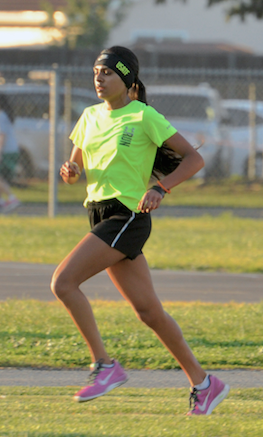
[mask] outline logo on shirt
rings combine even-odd
[[[126,126],[123,133],[120,141],[120,145],[128,147],[130,147],[135,128],[130,128],[127,126]]]

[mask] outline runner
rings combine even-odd
[[[204,165],[202,157],[176,130],[164,117],[147,104],[145,87],[138,77],[139,69],[137,57],[127,48],[116,46],[101,52],[94,64],[94,82],[97,95],[104,102],[85,109],[70,137],[73,143],[71,157],[61,168],[60,174],[66,183],[73,184],[78,180],[84,167],[87,179],[87,197],[83,205],[87,207],[91,226],[91,230],[57,268],[53,276],[51,287],[53,292],[66,308],[87,343],[92,359],[90,382],[74,396],[75,401],[82,402],[101,396],[127,381],[127,375],[119,363],[108,355],[101,338],[90,304],[79,288],[80,284],[105,269],[111,279],[125,299],[130,303],[139,319],[152,329],[160,340],[178,362],[188,378],[191,387],[189,415],[208,414],[228,395],[229,387],[217,378],[206,374],[192,353],[182,334],[180,327],[164,310],[154,290],[148,266],[142,251],[143,246],[150,235],[151,225],[150,212],[159,207],[164,195],[169,194],[172,189],[198,172]],[[162,178],[148,190],[148,184],[152,173]]]

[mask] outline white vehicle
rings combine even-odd
[[[46,177],[48,173],[49,163],[49,95],[50,89],[48,85],[39,85],[34,83],[20,85],[16,84],[6,84],[0,85],[0,93],[5,95],[14,112],[14,125],[15,133],[20,149],[20,160],[18,172],[24,177]],[[68,135],[75,123],[82,113],[85,107],[98,103],[98,99],[94,91],[78,88],[73,88],[68,101],[70,115],[66,121],[65,116],[65,87],[60,87],[59,117],[58,128],[58,166],[60,166],[69,156],[71,146],[68,140]]]
[[[221,105],[221,99],[218,91],[207,84],[201,84],[197,86],[177,86],[172,85],[166,86],[163,85],[147,86],[147,97],[148,103],[165,116],[176,129],[193,145],[199,145],[204,141],[204,145],[199,150],[205,161],[205,168],[198,173],[198,176],[213,176],[218,177],[227,175],[229,168],[229,148],[225,147],[227,136],[227,130],[224,124],[224,111]]]
[[[234,99],[230,100],[223,100],[222,103],[223,107],[227,110],[228,116],[228,128],[232,151],[232,164],[231,173],[243,176],[247,176],[248,160],[250,148],[250,136],[251,134],[249,124],[249,120],[251,108],[251,102],[248,100],[241,100]],[[256,176],[262,177],[262,163],[263,141],[263,102],[258,100],[255,104],[255,130],[256,162]]]

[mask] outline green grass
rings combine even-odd
[[[263,182],[248,183],[241,179],[234,179],[221,181],[217,183],[204,184],[202,179],[192,179],[183,183],[174,189],[170,195],[166,195],[162,203],[164,205],[181,205],[210,206],[214,207],[216,206],[236,208],[236,207],[253,208],[263,208]],[[29,186],[25,189],[19,188],[14,188],[14,192],[22,202],[47,203],[48,197],[48,187],[47,182],[40,182],[36,180],[32,180]],[[82,180],[73,186],[62,183],[58,183],[58,200],[62,203],[74,203],[81,204],[86,196],[85,181]]]
[[[218,217],[205,216],[196,218],[153,218],[153,232],[145,246],[144,251],[150,267],[154,268],[178,270],[220,271],[233,272],[263,272],[263,221],[233,217],[229,214],[225,214]],[[89,230],[88,219],[84,216],[66,216],[49,219],[44,217],[1,216],[0,221],[1,232],[0,237],[0,261],[10,261],[38,263],[58,264],[81,239]]]
[[[32,300],[9,300],[0,303],[0,318],[1,322],[0,341],[0,367],[22,367],[27,366],[40,367],[45,366],[53,368],[76,368],[87,367],[90,362],[90,357],[86,346],[81,336],[65,310],[59,302],[40,302]],[[239,304],[235,303],[221,304],[210,304],[209,303],[165,303],[164,307],[179,324],[193,352],[203,367],[209,369],[215,368],[220,369],[240,368],[249,369],[263,369],[263,326],[262,321],[263,303],[253,304]],[[93,301],[92,305],[102,338],[109,355],[120,361],[126,368],[135,369],[147,368],[152,369],[164,369],[179,368],[177,363],[159,341],[152,331],[139,321],[130,307],[126,302]]]
[[[77,388],[71,387],[37,388],[1,386],[0,391],[1,418],[0,423],[0,436],[27,437],[111,437],[220,437],[262,437],[263,389],[231,390],[230,395],[209,417],[189,418],[185,416],[188,406],[188,392],[184,389],[119,389],[102,398],[83,405],[74,403],[71,398]],[[154,233],[144,249],[151,268],[159,268],[243,272],[262,272],[263,238],[263,222],[254,220],[233,218],[229,214],[216,218],[206,217],[186,219],[153,219]],[[68,367],[73,368],[87,367],[90,361],[86,346],[66,312],[58,302],[49,303],[25,300],[9,300],[0,303],[0,366]],[[197,303],[164,303],[165,309],[178,321],[191,348],[203,367],[211,369],[263,368],[263,333],[262,318],[263,304],[207,304]],[[0,260],[57,264],[90,229],[85,217],[30,218],[14,217],[0,217]],[[92,305],[107,351],[128,368],[139,369],[144,368],[161,369],[178,368],[177,364],[156,338],[152,332],[138,321],[129,306],[124,302],[107,302],[93,301]],[[248,185],[239,181],[224,182],[219,185],[203,186],[200,181],[192,180],[183,184],[164,199],[163,204],[263,208],[263,188],[261,184]],[[36,183],[24,190],[15,189],[22,202],[47,202],[47,184]],[[59,202],[81,203],[85,195],[85,187],[81,183],[71,187],[59,184]]]
[[[215,409],[211,416],[199,417],[188,417],[184,415],[188,410],[188,392],[184,389],[118,389],[103,397],[89,403],[79,404],[73,402],[72,397],[76,389],[72,387],[36,388],[14,387],[0,387],[1,418],[0,429],[0,436],[27,437],[123,437],[238,437],[262,437],[263,389],[247,389],[231,390],[227,399]]]

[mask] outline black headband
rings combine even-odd
[[[123,81],[128,89],[131,87],[134,82],[135,78],[135,74],[131,68],[131,67],[127,65],[127,63],[122,60],[118,55],[111,53],[103,53],[98,57],[94,64],[94,66],[99,65],[104,65],[116,72],[120,77]]]

